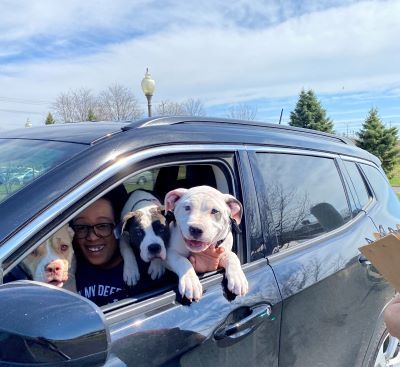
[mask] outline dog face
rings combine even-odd
[[[215,246],[220,241],[225,239],[230,232],[230,218],[234,219],[239,225],[242,214],[242,205],[236,198],[231,195],[222,193],[214,188],[207,186],[199,186],[188,189],[178,189],[170,191],[166,196],[165,201],[165,209],[174,211],[176,222],[182,234],[187,249],[192,252],[201,252],[211,246]]]
[[[74,233],[72,229],[68,226],[63,226],[54,234],[37,248],[22,261],[22,266],[31,276],[33,280],[44,282],[60,287],[62,287],[68,279],[68,273],[70,269],[72,260],[74,254],[72,244],[72,240]]]
[[[123,220],[124,224],[123,231],[124,229],[123,235],[129,234],[129,241],[132,246],[138,246],[140,250],[140,255],[144,262],[148,262],[157,258],[164,260],[166,259],[166,247],[169,242],[170,232],[165,218],[162,214],[160,206],[150,205],[126,214]]]

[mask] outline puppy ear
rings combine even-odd
[[[236,198],[231,195],[227,194],[225,194],[225,201],[229,208],[230,208],[231,214],[231,218],[234,219],[237,224],[240,224],[243,212],[243,208],[241,203]]]
[[[123,232],[127,223],[135,214],[134,212],[129,212],[123,217],[121,229],[121,233]]]
[[[169,192],[166,194],[164,203],[165,211],[169,211],[174,209],[176,203],[188,190],[184,188],[179,188]]]

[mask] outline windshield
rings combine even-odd
[[[54,141],[32,140],[20,139],[0,139],[0,202],[4,201],[14,193],[54,167],[67,160],[72,156],[85,148],[85,145],[79,144]]]

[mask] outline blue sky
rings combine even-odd
[[[102,1],[0,0],[0,130],[23,127],[28,117],[34,126],[43,124],[52,104],[60,93],[79,88],[89,88],[95,94],[115,83],[130,87],[145,109],[146,101],[139,86],[147,66],[156,82],[156,91],[152,104],[165,100],[177,102],[191,98],[200,99],[204,104],[208,115],[225,117],[233,104],[245,104],[257,107],[257,120],[277,122],[283,108],[283,123],[287,123],[302,88],[313,89],[332,120],[338,133],[354,133],[359,130],[370,108],[377,107],[384,124],[400,127],[400,48],[398,38],[400,34],[400,1],[355,1],[347,0],[325,1],[281,1],[239,0],[232,3],[220,0],[209,1],[201,0],[136,1],[126,0]]]

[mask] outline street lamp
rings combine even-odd
[[[141,86],[144,93],[147,99],[148,103],[148,116],[151,117],[151,101],[155,88],[155,82],[152,78],[150,73],[149,72],[147,67],[146,69],[146,73],[144,77],[141,82]]]

